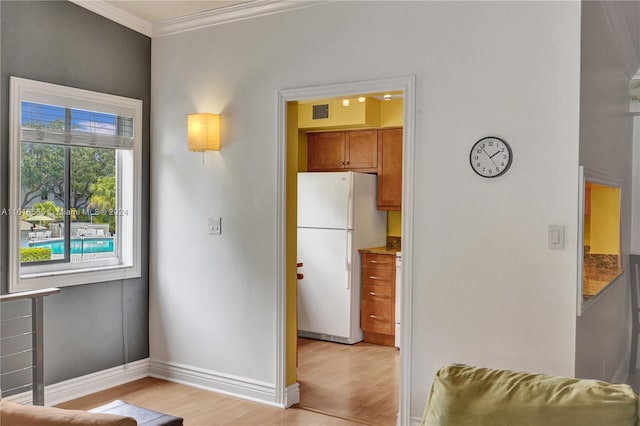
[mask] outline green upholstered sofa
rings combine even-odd
[[[538,374],[522,373],[504,370],[471,367],[454,363],[439,370],[433,383],[421,425],[426,426],[640,426],[638,414],[638,396],[629,385],[608,383],[596,380],[576,379]]]

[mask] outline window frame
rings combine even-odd
[[[9,127],[9,228],[8,232],[9,242],[8,288],[9,292],[25,291],[53,287],[62,287],[141,277],[141,212],[142,180],[142,128],[143,104],[141,100],[21,78],[11,76],[10,82]],[[56,106],[62,99],[69,108],[90,110],[132,116],[134,124],[133,147],[127,151],[111,147],[106,147],[116,151],[116,175],[118,199],[118,209],[127,210],[128,214],[119,218],[117,232],[120,248],[116,262],[93,261],[38,265],[20,265],[20,239],[21,149],[22,101],[47,103],[47,100]]]

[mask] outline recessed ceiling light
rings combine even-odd
[[[348,106],[350,105],[350,100],[348,99],[343,99],[342,102],[343,106],[347,107]]]

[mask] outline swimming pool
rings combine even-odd
[[[88,237],[83,239],[77,238],[71,238],[71,254],[82,254],[114,252],[113,241],[113,237]],[[51,249],[52,254],[63,255],[64,253],[64,239],[58,238],[43,240],[29,242],[29,247],[45,247]]]

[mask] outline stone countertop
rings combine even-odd
[[[385,246],[380,247],[364,248],[357,250],[361,253],[376,254],[384,254],[395,255],[398,250],[391,247]]]
[[[395,255],[395,253],[401,251],[401,237],[395,236],[387,236],[386,242],[385,246],[366,248],[362,248],[358,250],[360,253],[379,254],[386,254]]]
[[[583,273],[583,298],[588,300],[595,296],[625,271],[621,268],[602,268],[591,266],[585,266]]]

